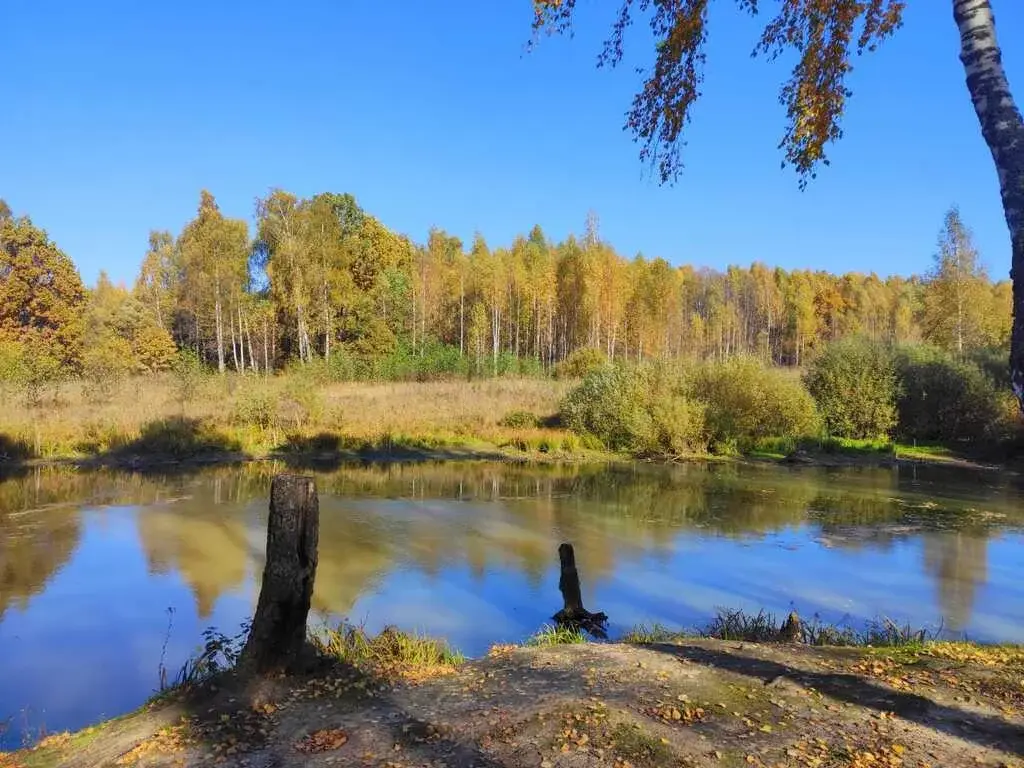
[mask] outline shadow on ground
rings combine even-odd
[[[71,463],[83,466],[107,466],[131,470],[143,474],[172,474],[190,472],[197,466],[214,463],[225,464],[245,461],[251,458],[243,451],[239,442],[200,420],[182,416],[176,416],[149,422],[143,426],[138,437],[103,450],[95,443],[83,442],[77,446],[82,453],[90,454],[91,458]]]
[[[858,675],[839,672],[813,672],[779,662],[740,653],[733,653],[698,645],[652,644],[645,647],[675,658],[753,678],[765,685],[774,685],[784,679],[806,688],[813,689],[831,698],[883,712],[891,712],[904,719],[984,747],[996,748],[1013,754],[1024,755],[1024,727],[994,716],[942,704],[922,695],[890,689]],[[743,645],[739,643],[736,650],[742,650]]]

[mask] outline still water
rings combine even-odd
[[[575,544],[587,607],[608,613],[613,636],[640,622],[690,627],[704,623],[718,607],[789,611],[854,625],[883,616],[979,640],[1024,641],[1024,509],[1021,480],[1003,475],[941,469],[833,469],[734,465],[535,467],[477,463],[428,463],[344,467],[315,473],[321,500],[320,558],[311,622],[349,620],[375,631],[390,623],[444,637],[468,655],[482,654],[491,643],[523,640],[559,609],[557,544],[565,539]],[[229,633],[253,613],[262,571],[269,481],[282,466],[262,464],[173,475],[41,468],[0,480],[0,725],[0,746],[12,747],[40,732],[74,728],[133,709],[156,690],[160,660],[174,673],[200,643],[202,630],[210,625]]]

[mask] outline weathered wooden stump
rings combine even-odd
[[[239,669],[244,673],[266,675],[292,671],[299,662],[306,647],[307,619],[312,597],[317,564],[319,509],[317,492],[313,478],[298,475],[282,474],[274,477],[272,482],[267,536],[266,559],[261,589],[250,632],[239,659]]]
[[[802,623],[797,613],[792,610],[779,632],[779,640],[783,642],[794,643],[803,643],[803,638]]]
[[[591,613],[583,607],[579,574],[576,567],[574,549],[571,543],[562,543],[559,547],[560,571],[559,587],[563,598],[563,608],[553,618],[560,625],[581,628],[600,638],[607,636],[604,626],[608,618],[603,612]]]

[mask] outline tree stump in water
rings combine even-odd
[[[273,477],[267,535],[266,560],[258,603],[248,638],[239,659],[239,669],[244,673],[264,675],[291,671],[302,657],[306,646],[307,619],[313,591],[317,562],[319,511],[317,491],[312,477],[283,474]]]
[[[563,608],[553,617],[558,625],[576,628],[582,628],[594,635],[603,638],[608,636],[603,625],[607,622],[607,616],[602,612],[592,613],[583,608],[579,574],[576,567],[574,549],[570,543],[562,543],[559,547],[560,571],[559,588],[563,597]]]

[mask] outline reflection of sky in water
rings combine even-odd
[[[680,511],[676,499],[657,509],[658,495],[632,519],[623,516],[635,506],[629,497],[587,501],[568,493],[540,498],[404,499],[391,490],[386,498],[341,498],[322,491],[320,561],[312,625],[343,618],[377,632],[388,623],[444,637],[470,656],[482,654],[491,643],[520,641],[545,623],[560,606],[556,549],[563,537],[576,542],[586,605],[609,613],[613,635],[639,623],[692,627],[705,623],[717,607],[799,613],[858,627],[882,615],[913,626],[946,627],[982,640],[1024,640],[1024,589],[1019,574],[1024,537],[1007,529],[977,530],[923,530],[906,522],[874,524],[849,522],[826,529],[830,512],[806,520],[807,497],[797,497],[795,514],[759,520],[749,533],[741,523],[724,536],[714,532],[736,515],[737,502],[716,485],[699,514],[667,524],[659,517]],[[203,628],[213,625],[231,634],[255,607],[266,520],[265,489],[209,504],[82,509],[77,549],[23,609],[11,602],[0,622],[0,717],[15,716],[3,745],[16,745],[22,730],[73,728],[132,709],[156,689],[162,652],[171,676],[199,645]],[[942,488],[911,482],[876,497],[888,505],[895,494],[914,499],[934,497]],[[762,472],[751,481],[757,499],[776,499],[776,488],[760,488],[775,478]],[[974,503],[994,489],[957,487],[956,494]],[[213,605],[209,616],[198,617],[199,596]],[[173,607],[173,626],[168,637],[168,607]]]

